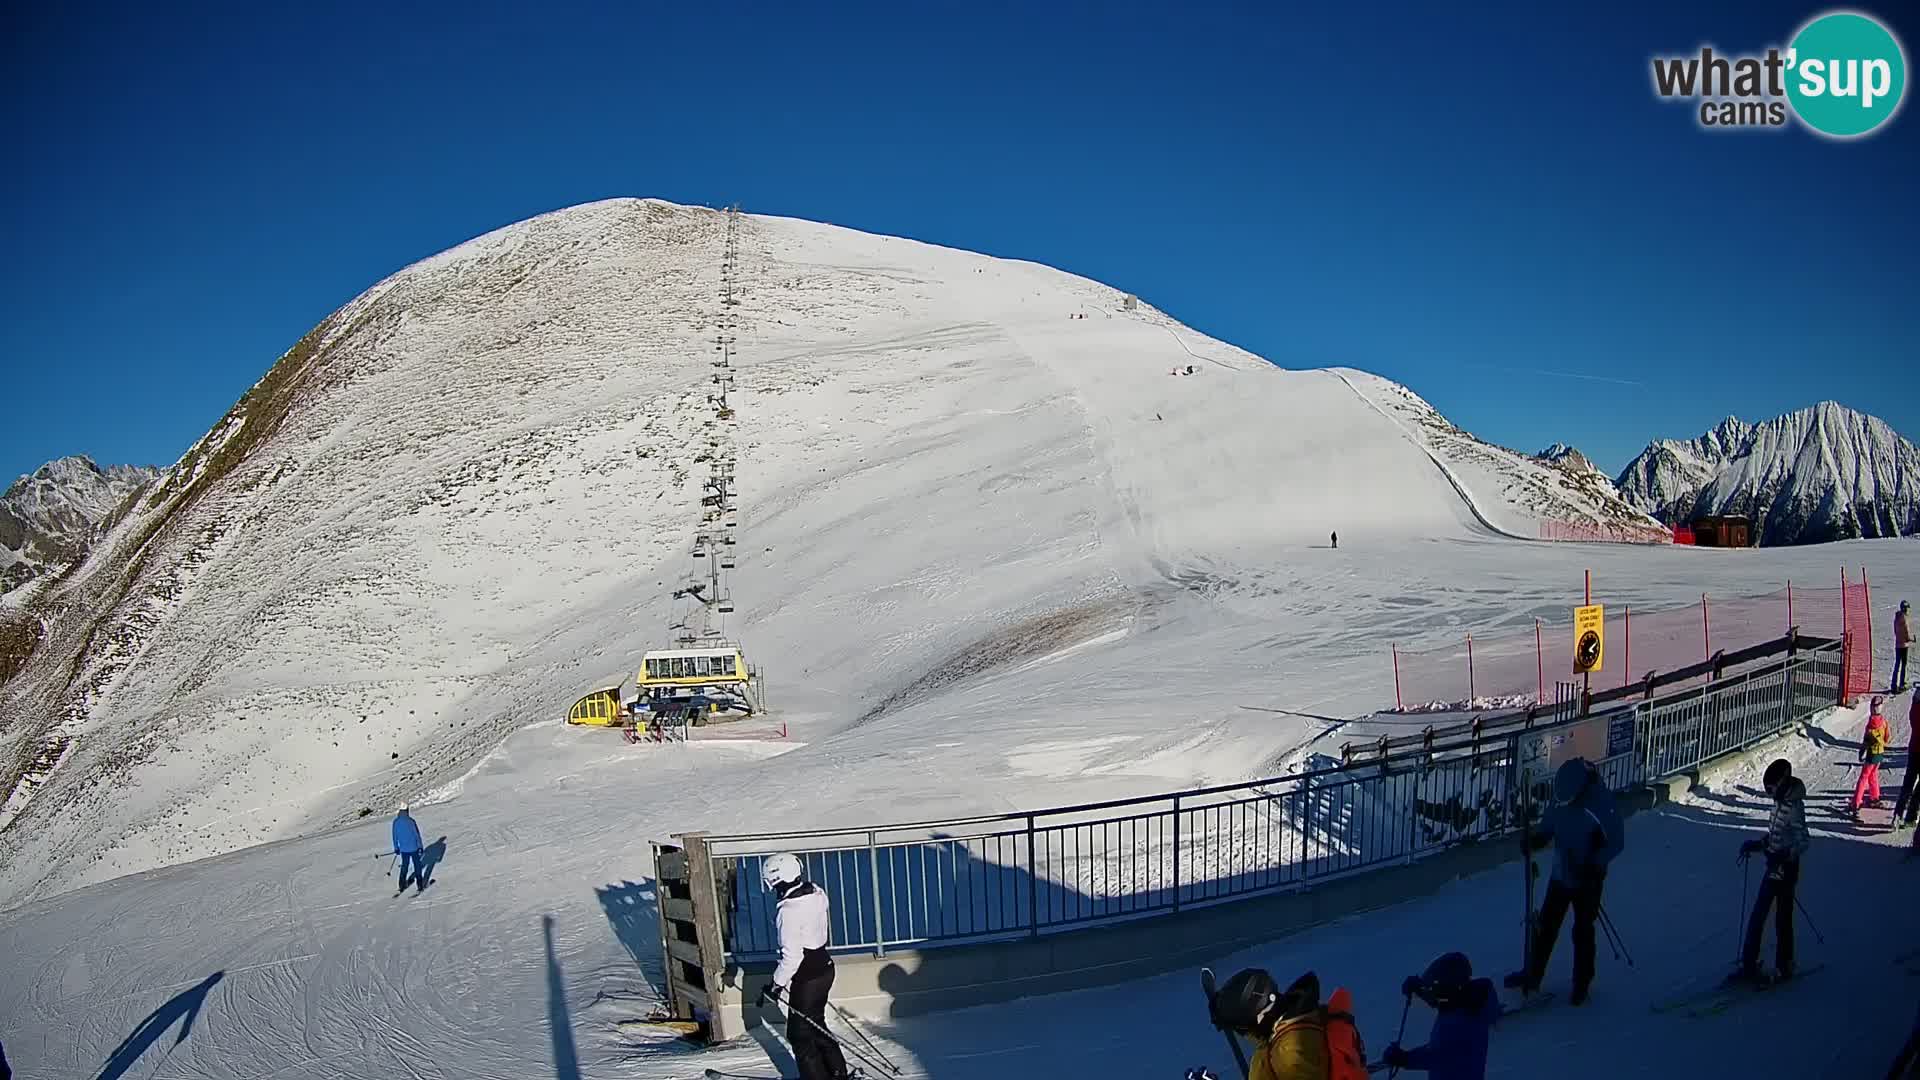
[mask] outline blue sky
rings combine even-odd
[[[1528,451],[1564,439],[1616,470],[1650,437],[1694,435],[1729,413],[1756,420],[1831,397],[1920,435],[1920,318],[1915,167],[1920,118],[1910,105],[1880,135],[1844,145],[1791,131],[1710,134],[1650,91],[1649,56],[1780,44],[1819,7],[1763,3],[1621,6],[1543,14],[1532,5],[1338,5],[1321,12],[1253,4],[1185,10],[1116,4],[744,5],[713,14],[643,5],[408,5],[408,14],[322,5],[10,5],[0,16],[0,172],[1,476],[79,451],[105,462],[171,463],[313,323],[392,270],[505,223],[594,198],[639,194],[817,219],[1052,264],[1136,292],[1192,325],[1292,367],[1352,364],[1405,382],[1475,434]],[[1912,57],[1920,29],[1887,8]]]

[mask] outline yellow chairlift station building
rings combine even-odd
[[[640,700],[688,691],[719,690],[743,698],[749,713],[757,710],[757,696],[752,692],[755,675],[738,645],[723,642],[710,646],[645,652],[635,678]]]
[[[567,718],[567,723],[584,725],[617,727],[625,723],[620,694],[620,686],[613,686],[593,691],[575,702],[570,709]]]

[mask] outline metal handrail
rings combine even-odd
[[[1833,651],[1816,648],[1775,666],[1613,710],[1576,714],[1578,690],[1568,685],[1555,721],[1483,737],[1470,753],[1439,757],[1429,749],[1395,760],[1307,770],[1281,777],[1040,810],[896,824],[707,837],[728,955],[744,960],[766,955],[771,916],[765,894],[752,886],[756,862],[777,849],[795,852],[833,895],[836,949],[871,950],[1034,937],[1273,893],[1314,888],[1325,881],[1425,858],[1455,846],[1510,835],[1525,807],[1524,792],[1541,784],[1530,742],[1574,724],[1598,725],[1612,753],[1595,761],[1616,791],[1629,789],[1754,745],[1838,699]],[[1622,711],[1634,716],[1631,746],[1622,748],[1613,729]]]

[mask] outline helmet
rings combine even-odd
[[[1262,969],[1244,969],[1234,975],[1216,991],[1210,1004],[1210,1018],[1216,1027],[1224,1030],[1243,1033],[1255,1031],[1272,1012],[1279,1001],[1278,987],[1269,973]]]
[[[761,881],[765,889],[772,890],[802,880],[805,875],[801,862],[796,856],[786,853],[779,853],[766,857],[761,869]]]
[[[1791,764],[1786,758],[1780,758],[1773,761],[1765,770],[1763,776],[1763,788],[1769,793],[1773,793],[1792,776],[1792,769]]]
[[[1871,706],[1874,710],[1878,710],[1884,703],[1884,696],[1875,694],[1871,700]]]
[[[1576,757],[1565,762],[1559,768],[1554,779],[1554,794],[1557,801],[1564,803],[1571,802],[1582,794],[1589,783],[1592,766],[1585,758]]]
[[[1295,980],[1281,997],[1279,1016],[1290,1017],[1304,1014],[1319,1006],[1321,997],[1321,987],[1316,973],[1308,971]]]
[[[1447,998],[1465,988],[1472,978],[1472,970],[1469,958],[1461,952],[1450,952],[1435,959],[1427,968],[1422,977],[1428,992],[1435,998]]]
[[[407,813],[410,809],[410,803],[403,801],[398,808],[398,812],[403,813]]]

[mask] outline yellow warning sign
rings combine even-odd
[[[1590,605],[1576,608],[1574,620],[1574,672],[1579,673],[1589,673],[1602,670],[1604,651],[1604,605]]]

